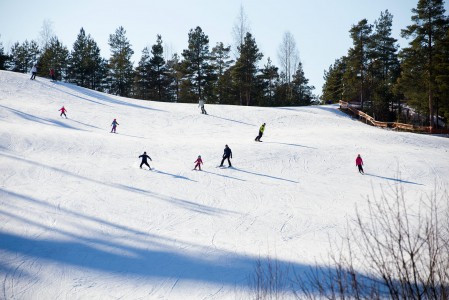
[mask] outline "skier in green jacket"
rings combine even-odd
[[[260,128],[259,130],[259,134],[255,139],[255,141],[257,141],[261,142],[260,139],[262,136],[264,132],[266,123],[263,123]]]

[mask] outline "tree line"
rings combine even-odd
[[[400,50],[396,39],[391,36],[393,15],[387,10],[381,13],[379,18],[371,25],[365,18],[352,26],[349,32],[353,43],[347,54],[337,59],[324,74],[325,83],[323,87],[322,98],[326,100],[337,100],[341,99],[351,102],[357,102],[361,109],[380,121],[396,121],[434,127],[446,125],[449,117],[449,19],[445,12],[443,0],[419,0],[416,8],[412,9],[412,24],[401,30],[401,36],[409,40],[408,46]]]
[[[7,54],[0,43],[0,69],[26,73],[36,64],[38,71],[38,76],[49,77],[49,69],[55,70],[57,80],[69,82],[83,87],[116,95],[140,99],[173,102],[197,102],[201,98],[209,103],[256,106],[270,106],[309,105],[316,100],[312,92],[314,87],[309,85],[303,70],[292,35],[287,32],[279,51],[279,57],[286,64],[281,71],[268,57],[266,64],[258,67],[263,57],[252,34],[244,26],[240,27],[241,37],[235,52],[235,59],[231,58],[231,46],[219,42],[210,49],[209,38],[199,26],[188,31],[188,46],[179,54],[175,53],[166,59],[161,35],[157,35],[155,43],[150,47],[145,47],[142,51],[141,56],[135,67],[131,60],[134,52],[123,27],[117,28],[114,33],[110,34],[108,42],[111,54],[108,59],[101,57],[99,47],[91,35],[81,28],[71,51],[46,29],[47,37],[40,45],[35,41],[16,42]],[[282,50],[290,47],[290,53]]]

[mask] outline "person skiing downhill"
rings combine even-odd
[[[67,116],[65,112],[67,111],[64,106],[62,108],[57,111],[61,111],[60,117],[62,117],[62,115],[64,115],[66,119],[67,117]]]
[[[201,107],[201,110],[202,114],[206,114],[207,116],[207,113],[204,107],[204,100],[201,100],[200,98],[198,107]]]
[[[111,133],[114,132],[112,133],[116,133],[116,129],[117,125],[119,125],[117,121],[115,120],[117,119],[114,119],[111,125],[112,126]]]
[[[139,158],[143,158],[142,159],[140,166],[141,170],[143,165],[149,166],[148,167],[151,171],[151,168],[149,164],[148,163],[147,159],[151,159],[149,160],[152,161],[151,157],[148,156],[146,152],[143,153],[143,154],[139,156]]]
[[[33,65],[32,70],[31,68],[31,73],[32,75],[30,79],[32,80],[36,80],[35,79],[37,73],[37,70],[36,65]]]
[[[359,173],[364,174],[364,171],[362,165],[363,167],[363,161],[359,153],[358,155],[355,162],[357,167],[358,167],[358,169]]]
[[[196,163],[195,168],[194,166],[194,170],[196,170],[197,166],[201,172],[201,164],[203,164],[203,162],[201,158],[201,155],[199,155],[197,159],[194,163]]]
[[[232,167],[232,165],[230,161],[230,158],[232,158],[232,152],[230,148],[229,149],[228,145],[225,145],[225,147],[222,161],[221,162],[220,167],[223,167],[223,164],[226,159],[228,160],[229,167]]]
[[[259,130],[259,134],[258,135],[255,139],[255,141],[257,141],[261,142],[260,139],[262,136],[263,135],[266,123],[263,123],[260,128]]]

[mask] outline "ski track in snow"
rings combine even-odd
[[[226,299],[247,298],[248,282],[258,258],[268,256],[279,259],[281,265],[303,270],[327,255],[329,237],[343,232],[347,221],[354,217],[356,204],[361,211],[365,208],[365,197],[403,187],[410,205],[433,191],[435,184],[445,186],[449,177],[449,138],[390,131],[367,126],[338,111],[337,106],[272,108],[206,105],[209,115],[202,115],[196,104],[163,103],[126,99],[40,78],[30,82],[28,75],[0,71],[0,274],[2,281],[2,299]],[[217,168],[226,143],[233,151],[232,168]],[[152,171],[139,169],[139,156],[144,150],[150,155]],[[359,152],[364,160],[366,176],[358,174],[354,160]],[[253,141],[262,122],[268,123],[261,144]],[[199,154],[203,159],[202,171],[193,171],[194,161]],[[117,134],[110,134],[110,124],[115,117],[118,121]],[[64,104],[69,119],[60,118],[58,110]]]

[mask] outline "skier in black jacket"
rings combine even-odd
[[[226,158],[228,161],[229,167],[232,167],[232,165],[230,161],[230,158],[232,158],[232,152],[230,148],[229,149],[228,145],[225,145],[225,147],[222,161],[221,162],[220,167],[223,167],[223,164]]]
[[[146,153],[145,151],[143,154],[138,157],[143,159],[142,160],[142,161],[140,165],[140,168],[142,168],[142,165],[147,165],[151,171],[151,168],[147,161],[147,159],[151,159],[149,160],[152,161],[151,157],[149,157]]]

